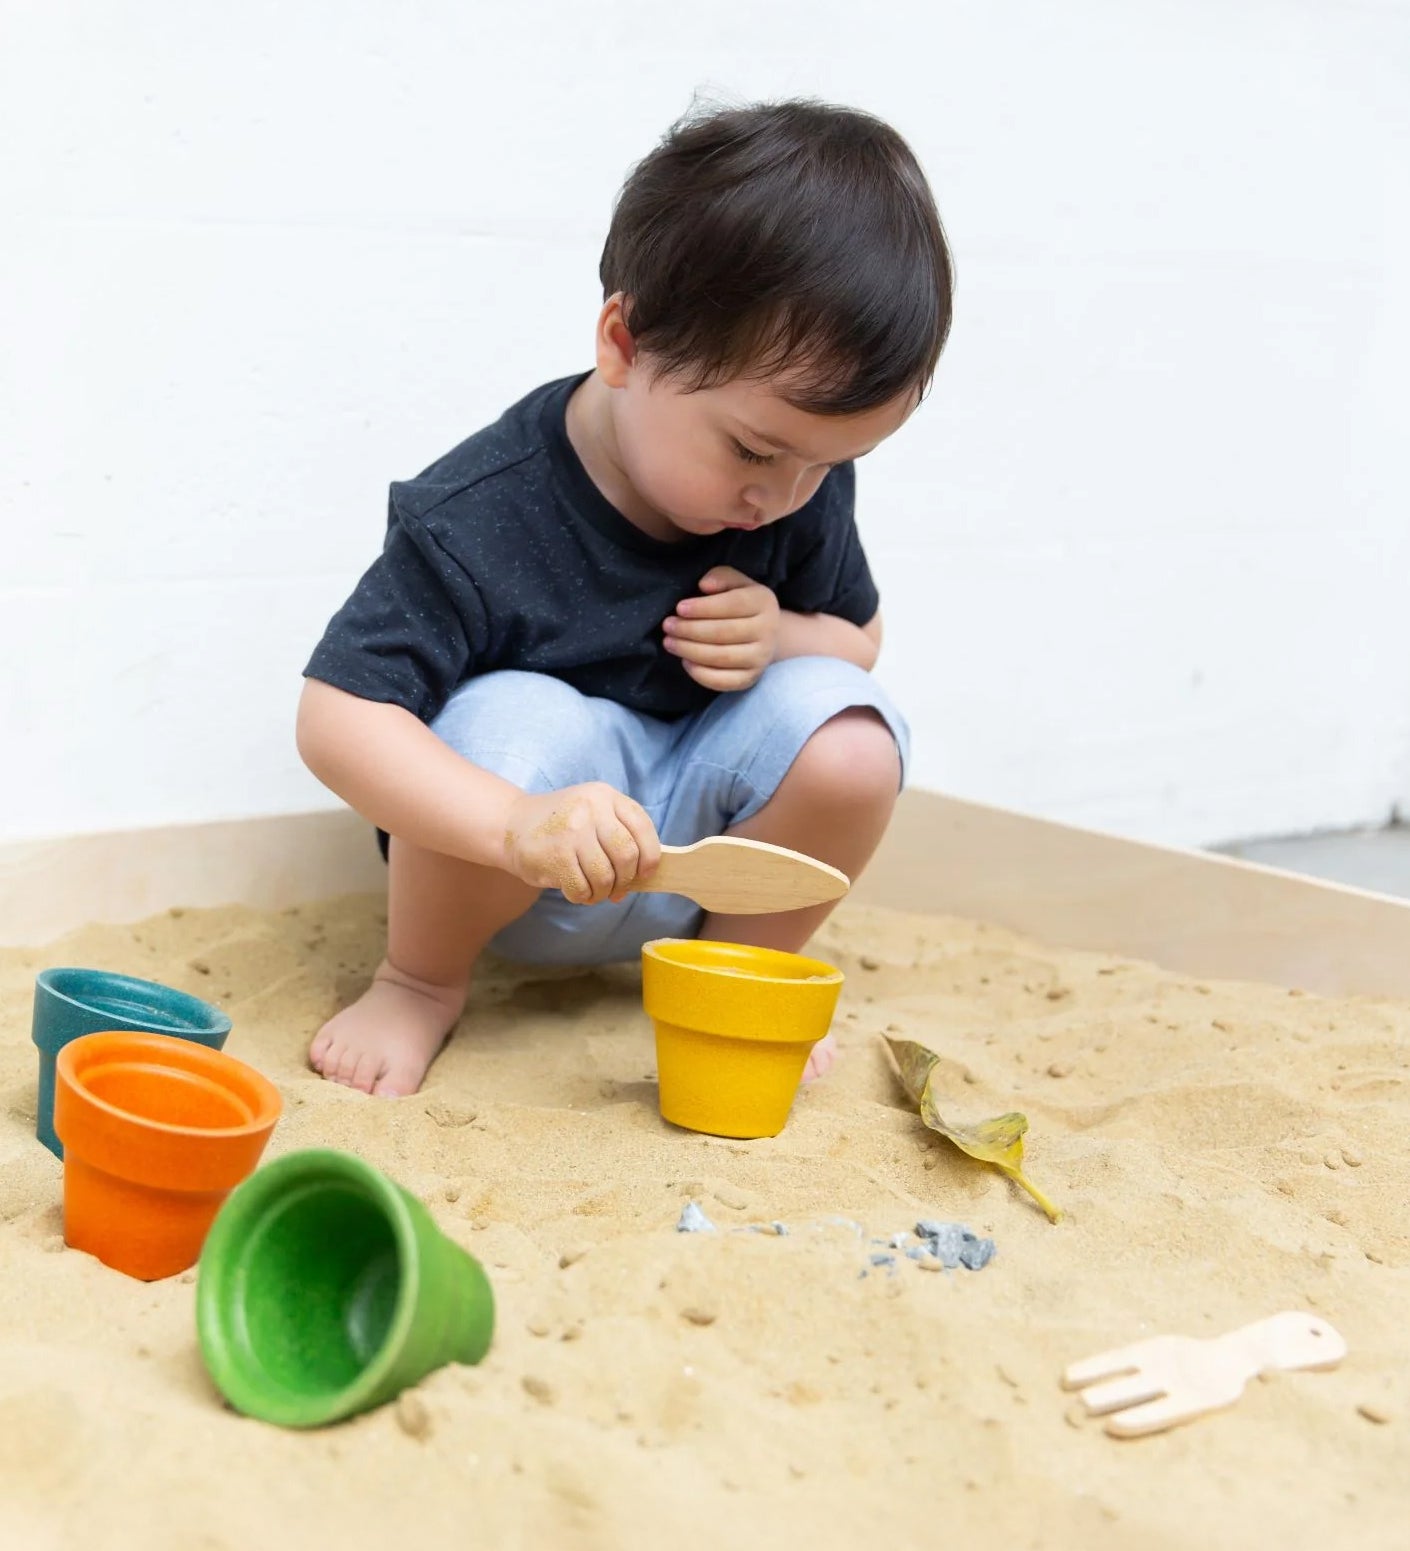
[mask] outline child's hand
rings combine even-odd
[[[731,567],[719,566],[706,573],[701,582],[702,596],[684,599],[663,623],[665,649],[680,657],[686,672],[698,683],[717,691],[740,691],[754,684],[774,659],[779,635],[780,607],[773,591]]]
[[[636,878],[649,878],[659,863],[661,845],[651,820],[639,804],[605,783],[590,782],[539,795],[525,794],[511,807],[504,840],[505,869],[534,888],[558,888],[571,903],[592,904],[608,899],[619,901]]]

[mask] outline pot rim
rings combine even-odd
[[[252,1137],[271,1129],[282,1114],[282,1097],[273,1083],[263,1074],[234,1057],[175,1035],[114,1030],[93,1032],[70,1041],[57,1055],[56,1067],[58,1082],[85,1105],[123,1124],[156,1134],[193,1140],[226,1140]],[[92,1053],[98,1042],[118,1041],[133,1044],[155,1056],[178,1054],[182,1059],[150,1060],[139,1063],[165,1070],[195,1069],[199,1075],[214,1077],[222,1087],[234,1088],[222,1079],[234,1068],[242,1081],[254,1089],[259,1101],[249,1122],[226,1127],[184,1126],[158,1120],[111,1103],[92,1092],[74,1068],[84,1055]]]
[[[361,1156],[329,1147],[310,1147],[283,1155],[250,1176],[230,1197],[216,1217],[200,1253],[196,1299],[198,1341],[208,1370],[227,1399],[244,1413],[275,1424],[303,1428],[319,1427],[358,1413],[379,1390],[400,1360],[416,1318],[423,1272],[418,1255],[418,1236],[412,1210],[396,1183]],[[231,1282],[240,1283],[245,1257],[259,1238],[258,1228],[272,1208],[286,1209],[301,1197],[332,1184],[360,1197],[378,1211],[391,1229],[397,1265],[398,1289],[394,1316],[379,1346],[359,1372],[343,1387],[310,1393],[252,1377],[233,1332],[242,1317],[239,1293],[226,1298]]]
[[[779,949],[757,948],[753,945],[722,943],[718,946],[745,952],[787,957],[803,965],[812,966],[818,972],[805,975],[774,975],[752,971],[742,971],[730,966],[690,962],[683,957],[677,957],[661,950],[679,944],[694,948],[701,944],[701,939],[679,938],[658,938],[646,942],[642,948],[642,954],[651,958],[656,964],[674,971],[702,974],[769,985],[808,987],[825,987],[843,984],[845,977],[842,971],[824,961]]]
[[[36,975],[36,984],[47,996],[90,1015],[112,1016],[118,1022],[136,1022],[134,1017],[107,1011],[80,995],[62,989],[62,976],[94,976],[108,982],[115,988],[125,987],[144,993],[156,991],[175,1002],[200,1011],[201,1017],[191,1017],[163,1032],[186,1037],[194,1033],[217,1035],[230,1032],[232,1025],[229,1015],[192,993],[158,982],[113,971],[71,965],[47,967]],[[154,1004],[150,1012],[153,1021],[162,1016],[161,1007]]]

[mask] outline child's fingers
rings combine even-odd
[[[746,617],[760,613],[762,600],[759,595],[768,589],[751,585],[708,596],[695,596],[684,599],[677,605],[676,616],[694,618],[729,618]]]
[[[617,883],[616,868],[595,835],[578,843],[576,861],[586,883],[586,898],[572,898],[573,903],[596,903],[606,899],[611,895]]]
[[[681,619],[675,615],[664,622],[663,631],[668,639],[721,644],[738,644],[756,639],[758,634],[757,615],[715,620],[709,619]]]
[[[733,567],[722,565],[713,568],[700,579],[702,589],[716,591],[741,588],[756,585],[750,577]]]
[[[762,670],[755,668],[745,670],[712,668],[686,662],[682,665],[690,677],[704,687],[721,692],[738,691],[748,688],[757,681]]]
[[[591,902],[592,886],[579,865],[576,856],[570,853],[551,866],[551,886],[557,887],[569,903],[584,904]]]
[[[719,669],[745,669],[758,664],[761,654],[757,641],[739,645],[716,645],[667,638],[666,649],[686,662],[704,667]]]
[[[632,831],[623,823],[614,811],[599,826],[599,840],[612,866],[614,874],[611,891],[612,897],[617,897],[637,876],[639,861],[639,845]]]
[[[624,826],[630,831],[637,847],[637,862],[634,876],[643,880],[649,879],[658,866],[660,858],[660,841],[654,825],[645,810],[632,799],[623,797],[616,807],[617,815]]]

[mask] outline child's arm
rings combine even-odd
[[[530,794],[459,756],[412,713],[398,705],[367,700],[313,678],[306,679],[297,720],[297,748],[311,772],[359,813],[390,833],[423,848],[510,872],[534,887],[558,887],[574,903],[592,903],[620,895],[636,877],[649,877],[659,861],[659,842],[649,818],[638,804],[603,783],[589,783],[544,794]]]
[[[864,626],[858,626],[836,616],[825,614],[803,614],[781,610],[774,659],[814,655],[832,656],[852,662],[868,671],[874,667],[880,652],[882,637],[882,623],[880,611]]]
[[[508,812],[523,793],[509,782],[465,761],[413,714],[399,705],[367,700],[315,679],[306,679],[299,707],[296,734],[299,753],[313,774],[366,819],[416,845],[482,865],[502,866]]]

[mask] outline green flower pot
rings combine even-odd
[[[438,1230],[425,1206],[367,1162],[345,1152],[317,1148],[286,1155],[258,1171],[231,1193],[211,1228],[200,1257],[196,1301],[198,1335],[203,1359],[216,1386],[236,1410],[278,1425],[307,1428],[332,1423],[385,1403],[443,1364],[480,1362],[490,1345],[494,1321],[493,1293],[480,1263]]]

